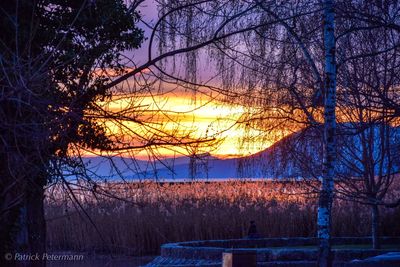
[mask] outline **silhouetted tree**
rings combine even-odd
[[[79,202],[73,193],[72,183],[66,180],[66,174],[86,177],[93,192],[101,192],[101,187],[94,183],[91,176],[96,175],[85,168],[86,164],[81,158],[82,151],[104,151],[108,153],[126,153],[148,148],[151,152],[156,147],[198,144],[213,138],[194,138],[187,132],[174,130],[170,131],[161,126],[155,126],[151,119],[159,117],[158,110],[151,110],[134,99],[136,95],[142,96],[152,85],[145,73],[156,63],[175,54],[183,53],[196,47],[166,53],[137,66],[122,53],[139,47],[143,40],[143,31],[136,26],[140,17],[137,8],[143,1],[126,2],[121,0],[70,1],[47,0],[27,1],[9,1],[0,3],[1,19],[4,30],[0,34],[0,63],[1,67],[0,86],[0,116],[2,123],[0,127],[0,137],[2,144],[0,152],[1,169],[0,173],[1,193],[0,191],[1,254],[19,251],[42,253],[45,249],[45,226],[43,204],[45,186],[61,180],[79,207]],[[127,101],[122,111],[116,112],[109,108],[108,101]],[[36,260],[34,264],[42,266],[45,262]],[[129,123],[141,127],[128,127]],[[9,266],[15,263],[6,261]],[[6,258],[1,257],[2,264]],[[121,85],[130,78],[129,82]]]
[[[182,84],[188,84],[198,89],[204,87],[226,96],[226,101],[249,106],[249,113],[242,117],[238,122],[261,131],[289,129],[293,131],[303,128],[315,128],[317,138],[323,141],[323,169],[322,182],[318,216],[320,243],[320,266],[331,266],[330,252],[330,212],[333,198],[334,180],[340,180],[335,176],[336,140],[336,96],[338,94],[341,108],[352,110],[356,105],[346,102],[349,88],[346,83],[352,82],[352,75],[358,75],[357,69],[350,75],[346,75],[345,68],[361,68],[360,64],[352,67],[352,60],[373,57],[399,47],[395,36],[389,46],[373,44],[369,50],[364,47],[369,44],[357,38],[351,47],[347,46],[346,42],[356,35],[365,33],[371,35],[377,30],[398,30],[397,1],[381,1],[372,3],[368,1],[224,1],[215,2],[203,1],[160,1],[160,19],[154,30],[159,33],[159,40],[160,53],[172,48],[198,45],[204,40],[211,40],[206,49],[194,52],[189,56],[175,57],[172,63],[181,62],[185,67],[185,73],[177,66],[171,67],[167,64],[159,65],[160,71],[164,77]],[[371,99],[370,103],[381,103],[388,108],[395,106],[393,102],[397,99],[396,89],[396,81],[388,79],[385,84],[391,88],[388,95],[377,89],[372,95],[362,95]],[[211,82],[202,83],[202,73],[198,71],[204,64],[212,78]],[[336,56],[338,59],[340,80],[336,80]],[[396,116],[395,113],[381,113],[382,117]],[[374,71],[379,71],[380,66],[376,65]]]
[[[42,0],[1,1],[0,6],[2,30],[0,34],[0,63],[1,67],[0,82],[0,137],[1,141],[0,158],[0,206],[1,218],[0,245],[1,263],[5,260],[3,254],[23,251],[42,254],[45,250],[45,226],[43,206],[44,188],[58,171],[59,162],[66,162],[73,159],[68,157],[70,145],[75,144],[90,149],[108,149],[113,147],[113,142],[106,134],[104,126],[91,116],[87,116],[87,111],[97,111],[96,102],[112,95],[104,86],[110,79],[107,73],[112,72],[119,74],[124,71],[124,67],[120,62],[122,50],[138,49],[143,39],[143,32],[136,27],[139,16],[137,12],[128,8],[122,1],[116,0],[82,1],[52,1]],[[42,261],[33,261],[31,265],[44,265]],[[14,263],[6,262],[9,266]]]

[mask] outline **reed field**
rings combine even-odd
[[[47,189],[45,207],[47,226],[47,248],[53,251],[66,250],[99,253],[115,253],[129,255],[156,255],[162,243],[190,240],[242,238],[246,236],[251,219],[255,221],[259,234],[264,237],[290,237],[299,236],[310,237],[316,235],[316,194],[311,193],[310,187],[301,182],[255,181],[240,181],[204,182],[184,183],[159,183],[151,182],[113,183],[101,184],[93,187],[86,185],[72,187],[76,200],[63,185],[57,185]],[[358,203],[335,199],[333,211],[333,236],[365,236],[370,234],[370,209],[366,206]],[[388,236],[400,236],[400,208],[393,209],[381,208],[381,234]],[[399,195],[397,190],[390,193]]]

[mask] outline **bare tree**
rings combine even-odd
[[[348,173],[339,171],[339,184],[344,186],[337,189],[339,196],[343,194],[346,198],[352,198],[371,206],[371,232],[374,249],[379,247],[379,203],[383,202],[392,184],[398,160],[395,151],[398,140],[397,127],[391,123],[395,116],[384,98],[393,99],[397,93],[399,79],[398,72],[398,52],[399,46],[398,33],[389,27],[370,27],[366,22],[361,22],[359,27],[366,27],[362,30],[356,31],[351,27],[343,26],[342,33],[338,43],[343,47],[339,62],[339,82],[341,86],[338,101],[342,121],[348,122],[343,127],[341,135],[344,140],[341,145],[341,166],[348,169]],[[349,4],[345,5],[347,10],[343,13],[343,19],[353,21],[357,15],[345,13],[353,9]],[[374,17],[386,17],[388,10],[377,8],[374,12]],[[372,7],[359,7],[359,13],[367,12]],[[357,177],[351,180],[350,176]]]
[[[136,9],[141,1],[126,3],[114,0],[94,1],[5,1],[0,4],[1,20],[5,30],[0,33],[0,116],[2,123],[0,127],[1,148],[0,153],[1,168],[0,173],[0,222],[2,226],[0,230],[0,255],[22,251],[41,254],[45,251],[45,225],[43,203],[45,186],[61,180],[79,206],[79,200],[74,196],[72,183],[67,180],[66,172],[86,178],[96,192],[96,186],[81,156],[83,151],[105,151],[110,154],[179,145],[187,146],[203,142],[198,138],[194,139],[190,133],[172,131],[156,126],[151,121],[159,111],[150,109],[133,100],[132,95],[142,95],[149,87],[148,77],[144,75],[145,69],[160,59],[135,68],[135,88],[131,91],[114,87],[128,78],[116,80],[135,66],[124,64],[122,51],[138,49],[143,39],[143,33],[137,26],[139,15]],[[99,103],[114,100],[122,95],[131,100],[125,109],[117,113]],[[12,265],[16,263],[8,261],[2,256],[0,261],[2,265]],[[42,260],[32,263],[40,266],[46,265]],[[137,124],[137,128],[128,128],[129,123]],[[111,120],[114,131],[107,125]]]
[[[136,86],[129,93],[140,93],[156,84],[149,76],[153,75],[162,82],[178,85],[197,93],[218,94],[231,103],[250,105],[249,112],[238,121],[248,126],[266,130],[283,129],[297,130],[306,127],[318,127],[323,121],[324,133],[319,136],[324,142],[324,170],[319,209],[320,265],[330,266],[330,214],[335,164],[336,59],[335,52],[336,37],[363,30],[365,25],[353,24],[346,31],[334,24],[335,13],[352,22],[365,22],[373,26],[397,28],[396,26],[370,16],[368,12],[351,16],[332,1],[228,1],[159,1],[159,17],[153,25],[148,45],[148,60],[140,65],[130,64],[129,68],[122,64],[120,50],[137,48],[143,35],[135,26],[139,17],[136,11],[142,1],[135,1],[126,6],[120,1],[107,0],[103,3],[113,3],[126,14],[110,26],[91,22],[111,17],[101,6],[102,1],[85,1],[83,5],[72,3],[63,4],[44,1],[20,4],[28,14],[23,29],[30,34],[21,42],[18,37],[22,31],[12,23],[19,5],[4,6],[5,20],[12,30],[3,34],[1,40],[5,40],[2,50],[3,75],[1,80],[2,92],[2,100],[12,102],[21,96],[16,88],[23,88],[22,92],[31,92],[9,110],[1,110],[4,121],[11,120],[4,128],[3,143],[8,146],[4,151],[5,167],[1,170],[16,169],[16,175],[4,172],[5,191],[13,187],[18,195],[18,182],[27,180],[27,176],[40,177],[24,171],[34,165],[44,175],[37,186],[40,192],[50,176],[64,178],[60,166],[67,165],[84,169],[80,161],[75,160],[81,149],[106,151],[116,153],[161,146],[180,145],[189,146],[200,142],[188,134],[181,135],[161,129],[146,121],[149,117],[140,118],[141,106],[132,102],[124,112],[116,113],[98,104],[98,100],[109,99],[122,83],[131,78]],[[65,16],[67,20],[48,29],[42,19],[52,19]],[[121,135],[108,135],[105,120],[112,120]],[[9,213],[14,201],[25,196],[11,195],[2,211]],[[134,131],[125,124],[126,120],[140,125],[145,131]],[[34,54],[24,47],[33,44],[39,48]],[[32,84],[45,90],[35,95]],[[46,32],[44,42],[34,43],[42,37],[38,32]],[[29,163],[26,168],[16,168],[21,161]],[[12,58],[23,59],[23,64],[14,64]],[[39,140],[30,140],[34,129]],[[15,208],[14,221],[22,214]],[[387,95],[385,101],[393,103],[392,95]],[[35,125],[40,127],[27,129],[26,125]],[[133,139],[123,139],[127,132]],[[17,73],[21,77],[11,77],[11,73]],[[19,146],[29,152],[20,153]],[[117,73],[111,77],[108,72],[111,70]],[[9,195],[5,192],[1,196],[7,199]],[[28,110],[20,109],[27,103]],[[39,199],[43,192],[34,195]],[[341,30],[335,36],[335,28]],[[28,66],[28,72],[20,66]],[[103,25],[103,29],[94,25]],[[129,23],[122,23],[125,18]],[[77,152],[73,157],[71,151]]]
[[[339,52],[340,60],[339,64],[342,69],[352,68],[351,61],[360,58],[370,58],[392,50],[398,46],[398,42],[392,42],[391,46],[375,48],[368,51],[362,48],[364,43],[348,47],[345,42],[361,32],[373,33],[372,29],[396,29],[396,24],[391,22],[398,16],[390,17],[396,9],[396,2],[384,1],[376,4],[359,1],[338,1],[308,2],[285,3],[269,1],[257,2],[231,1],[220,5],[216,3],[211,4],[206,1],[188,2],[184,5],[173,1],[161,1],[160,43],[161,49],[167,49],[169,44],[175,46],[199,43],[209,36],[222,37],[209,44],[210,61],[203,59],[208,55],[204,52],[196,52],[197,56],[181,58],[187,69],[195,72],[195,66],[199,67],[204,61],[215,63],[216,67],[214,71],[219,74],[220,80],[213,78],[211,89],[227,96],[227,101],[250,105],[249,113],[242,118],[241,122],[257,129],[272,129],[271,124],[280,129],[290,127],[297,129],[312,127],[321,130],[319,126],[322,121],[324,126],[318,138],[323,139],[324,149],[322,183],[318,216],[320,244],[320,265],[327,266],[331,265],[330,250],[330,211],[332,203],[336,164],[336,133],[336,47]],[[340,105],[349,110],[357,107],[345,101],[350,89],[348,85],[356,74],[343,71],[339,85]],[[189,80],[187,71],[183,78],[176,69],[160,66],[164,75],[183,84],[188,83],[201,85],[199,72],[192,74]],[[388,102],[396,95],[383,93],[387,98],[383,102],[381,89],[371,95],[362,97],[372,99],[368,104]],[[396,84],[395,80],[387,80],[387,86],[393,89]],[[335,15],[338,19],[338,26],[334,22]],[[324,13],[322,22],[318,17]],[[389,114],[381,113],[385,118]],[[176,19],[183,16],[184,20]]]

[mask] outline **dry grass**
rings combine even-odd
[[[255,220],[260,234],[265,237],[292,236],[314,236],[316,231],[316,202],[314,194],[298,194],[306,190],[301,182],[284,183],[280,182],[252,182],[230,181],[228,182],[217,182],[171,183],[157,184],[152,182],[123,184],[105,184],[95,189],[98,193],[94,195],[86,191],[76,192],[77,197],[101,233],[103,240],[84,214],[76,209],[73,203],[61,189],[61,186],[49,190],[46,202],[46,211],[48,230],[48,249],[54,250],[94,251],[104,253],[121,253],[134,255],[157,254],[162,243],[187,240],[241,238],[246,236],[250,221]],[[361,236],[369,234],[370,223],[368,207],[358,204],[336,200],[334,205],[333,218],[333,234],[337,236]],[[382,235],[400,235],[400,209],[391,210],[382,210]],[[102,194],[115,194],[129,201],[122,201],[106,197]]]

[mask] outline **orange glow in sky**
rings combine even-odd
[[[255,137],[262,134],[256,130],[246,130],[241,125],[237,124],[238,119],[244,114],[245,110],[242,106],[234,106],[214,100],[196,97],[196,102],[191,94],[170,94],[167,96],[150,96],[115,99],[107,104],[99,103],[109,111],[119,111],[123,110],[136,109],[141,111],[132,112],[139,119],[146,121],[147,126],[162,129],[165,131],[179,133],[177,134],[191,133],[191,137],[206,138],[215,138],[220,142],[214,147],[204,147],[195,153],[203,153],[207,152],[214,156],[221,157],[235,157],[253,154],[266,148],[272,145],[274,141],[257,141],[257,138],[243,147],[243,141],[249,136]],[[157,154],[163,157],[178,156],[181,154],[189,154],[188,150],[180,147],[158,147]],[[134,133],[146,133],[148,128],[142,126],[136,123],[126,121],[122,123],[129,131],[123,134],[128,136]],[[117,126],[113,123],[108,121],[106,124],[111,133],[121,132],[121,127]],[[143,158],[148,157],[148,152],[143,150],[135,154],[136,157]]]

